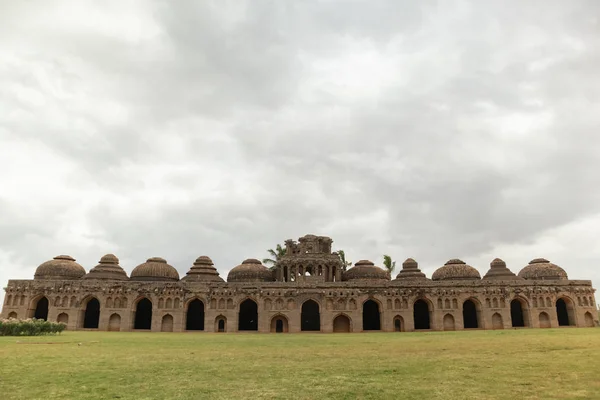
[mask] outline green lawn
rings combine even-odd
[[[600,329],[564,329],[410,333],[324,334],[235,334],[66,332],[59,336],[33,337],[0,337],[0,399],[255,399],[380,399],[600,399]]]

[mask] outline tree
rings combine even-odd
[[[275,250],[271,249],[266,250],[270,254],[272,258],[266,258],[262,260],[263,263],[267,265],[271,264],[271,269],[275,268],[275,267],[277,263],[286,253],[286,248],[281,246],[280,244],[277,244]]]
[[[390,275],[394,271],[396,263],[396,262],[391,260],[393,259],[388,255],[383,255],[384,260],[383,263],[384,266]]]
[[[337,252],[341,262],[342,262],[343,266],[343,270],[346,270],[346,267],[352,265],[352,262],[347,262],[345,256],[345,252],[342,250],[338,250]]]

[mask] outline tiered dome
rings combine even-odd
[[[436,281],[441,280],[470,280],[481,279],[480,273],[474,268],[468,265],[461,260],[457,259],[453,259],[446,262],[445,265],[439,268],[434,272],[432,276],[432,280]]]
[[[221,282],[225,281],[221,278],[212,261],[208,256],[199,256],[195,261],[190,269],[187,273],[185,277],[182,278],[183,281],[206,282]]]
[[[404,261],[402,265],[402,269],[396,277],[396,280],[427,280],[426,275],[419,270],[417,261],[411,258],[409,258]]]
[[[229,273],[227,279],[228,282],[266,282],[273,281],[273,273],[258,260],[256,259],[247,259],[239,265],[233,268]]]
[[[98,265],[91,269],[89,273],[83,279],[98,279],[121,280],[128,280],[127,274],[119,264],[119,260],[114,254],[108,254],[103,256],[100,260]]]
[[[496,257],[490,264],[490,268],[486,274],[484,275],[483,279],[490,280],[518,280],[522,279],[515,274],[507,268],[506,263],[502,260]]]
[[[141,281],[179,281],[179,275],[176,269],[167,263],[165,259],[158,257],[148,258],[146,262],[139,265],[131,272],[131,279]]]
[[[75,259],[68,255],[60,255],[53,258],[53,260],[47,261],[38,266],[34,275],[34,279],[59,280],[64,280],[79,279],[85,275],[86,273],[85,269],[79,264],[75,262]]]
[[[361,260],[356,262],[354,266],[348,270],[343,274],[342,280],[346,281],[361,280],[390,280],[390,277],[387,271],[374,265],[374,263],[368,260]]]
[[[543,258],[537,258],[532,261],[518,273],[519,277],[530,280],[567,280],[568,278],[567,273],[560,267]]]

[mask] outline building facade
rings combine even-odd
[[[441,330],[571,327],[591,327],[599,325],[593,288],[590,280],[570,280],[563,269],[545,259],[534,259],[517,274],[510,271],[502,260],[494,259],[483,279],[476,269],[457,259],[452,259],[435,271],[430,279],[421,272],[415,259],[407,259],[395,279],[386,271],[365,259],[346,269],[338,254],[332,251],[332,239],[324,236],[307,235],[296,241],[286,240],[286,253],[271,270],[255,259],[247,259],[229,272],[226,283],[219,275],[210,258],[201,255],[181,280],[178,271],[161,258],[155,256],[134,268],[129,277],[119,265],[118,258],[110,254],[103,256],[98,265],[88,272],[70,256],[59,256],[38,266],[33,280],[8,280],[1,318],[39,318],[66,323],[69,330],[135,331],[140,330],[179,332],[191,331],[224,332],[254,331],[263,332],[352,332],[375,331],[399,332]]]

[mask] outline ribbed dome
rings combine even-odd
[[[445,263],[445,265],[439,268],[434,272],[431,279],[435,281],[440,280],[470,280],[481,279],[480,273],[474,268],[468,265],[464,261],[457,259],[452,259]]]
[[[114,254],[108,254],[103,256],[100,260],[98,265],[91,269],[89,273],[83,279],[98,279],[121,280],[128,280],[127,274],[119,264],[119,260]]]
[[[53,260],[47,261],[38,266],[34,275],[34,279],[61,280],[81,279],[86,273],[85,269],[79,264],[75,262],[75,259],[68,255],[60,255],[53,258]]]
[[[397,274],[396,280],[427,280],[426,275],[419,270],[417,261],[411,258],[407,258],[402,265],[402,270]]]
[[[523,278],[516,277],[518,276],[508,269],[505,262],[499,258],[495,258],[490,264],[490,268],[486,274],[484,275],[483,279],[490,280],[520,280]]]
[[[560,267],[543,258],[537,258],[532,261],[518,273],[519,277],[530,280],[567,280],[568,278],[567,273]]]
[[[342,277],[342,281],[365,280],[390,280],[390,277],[387,271],[374,265],[374,263],[368,260],[361,260],[356,262],[354,266],[345,272]]]
[[[185,277],[182,278],[183,281],[192,281],[197,282],[201,281],[206,282],[223,282],[223,280],[214,266],[212,261],[209,257],[205,256],[199,256],[195,261],[193,265],[187,273]]]
[[[273,281],[273,273],[257,259],[247,259],[230,271],[227,278],[227,282],[266,282]]]
[[[148,259],[145,263],[138,265],[131,273],[131,279],[141,281],[179,281],[179,275],[176,269],[167,263],[165,259],[158,257],[154,257]]]

